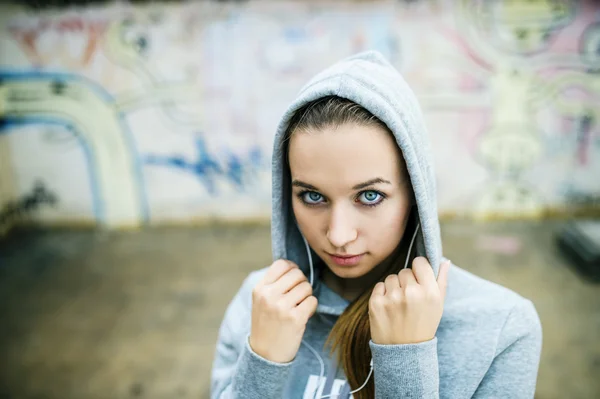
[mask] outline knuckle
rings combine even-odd
[[[418,286],[410,285],[405,288],[405,296],[408,300],[412,301],[416,301],[418,300],[422,297],[422,293]]]
[[[369,304],[370,308],[375,309],[379,309],[383,307],[385,303],[385,300],[383,296],[378,296],[372,296],[369,301]]]
[[[418,256],[413,259],[412,264],[417,266],[418,267],[422,266],[423,264],[427,262],[426,258],[425,258],[422,256]]]
[[[312,288],[309,282],[304,282],[300,284],[302,291],[302,292],[308,296],[308,295],[312,295]]]
[[[406,268],[401,270],[400,274],[405,275],[411,275],[415,272],[412,271],[414,270],[410,268]]]
[[[296,323],[297,319],[296,312],[287,311],[281,314],[281,319],[287,323]]]
[[[402,294],[400,290],[394,290],[390,292],[389,298],[391,303],[396,304],[400,303],[402,300],[403,295]]]
[[[400,277],[398,278],[402,280],[413,275],[413,270],[408,268],[406,269],[401,270],[398,276]]]
[[[288,267],[288,263],[284,260],[282,259],[278,259],[272,263],[271,268],[276,269],[281,269],[286,268]]]
[[[316,297],[315,296],[311,296],[312,303],[314,308],[316,309],[318,305],[318,301]],[[312,291],[312,288],[311,289]]]
[[[259,298],[259,302],[262,306],[270,311],[275,311],[276,309],[276,303],[272,301],[267,297],[265,296],[263,296]]]
[[[304,273],[299,269],[298,268],[294,268],[289,272],[294,278],[298,278],[299,279],[303,278],[305,279]]]
[[[317,303],[317,302],[316,298],[311,295],[305,299],[305,300],[309,309],[309,310],[313,310],[316,307]]]
[[[265,295],[264,288],[262,287],[256,287],[252,290],[252,294],[253,300],[258,301],[260,301],[264,299]]]
[[[392,274],[386,278],[384,283],[387,291],[394,288],[399,287],[400,287],[400,282],[398,275]]]
[[[412,262],[412,268],[418,269],[422,267],[422,258],[420,257],[415,257]]]
[[[438,290],[434,288],[433,288],[426,290],[425,295],[424,295],[426,300],[429,302],[436,302],[439,300],[440,296],[440,294]]]
[[[289,317],[289,313],[283,301],[279,301],[273,304],[273,309],[281,318],[285,319]]]

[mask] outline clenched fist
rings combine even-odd
[[[317,300],[312,294],[312,287],[303,273],[294,262],[283,260],[277,260],[269,268],[264,277],[254,288],[252,298],[252,316],[249,343],[253,351],[260,356],[268,360],[279,363],[287,363],[294,359],[298,351],[308,320],[316,312]]]
[[[442,316],[444,301],[446,293],[447,278],[450,262],[443,263],[440,267],[437,282],[432,268],[426,258],[418,257],[413,260],[412,269],[404,269],[397,274],[389,275],[384,282],[377,283],[374,288],[369,301],[369,314],[371,338],[374,343],[384,345],[420,343],[434,338]]]

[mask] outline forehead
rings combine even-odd
[[[321,187],[325,185],[334,186],[353,185],[377,177],[382,177],[394,182],[399,182],[401,159],[400,152],[391,134],[380,126],[364,126],[353,124],[346,124],[340,126],[305,132],[297,132],[292,135],[289,145],[289,158],[292,177]]]

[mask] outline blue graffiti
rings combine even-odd
[[[208,192],[214,194],[217,192],[216,187],[216,179],[225,179],[234,185],[240,192],[246,188],[248,176],[255,174],[264,166],[264,159],[262,150],[258,147],[254,147],[250,149],[246,156],[241,157],[226,149],[225,151],[217,156],[209,152],[203,138],[197,138],[196,143],[197,155],[195,160],[189,161],[180,156],[165,156],[149,155],[144,157],[145,164],[169,167],[194,174],[204,186]]]
[[[93,149],[83,138],[73,125],[73,116],[61,112],[48,114],[42,110],[16,115],[10,115],[0,118],[0,135],[9,132],[14,125],[33,124],[50,125],[60,125],[73,132],[83,148],[88,166],[92,188],[92,198],[96,221],[103,221],[105,217],[105,208],[103,194],[97,180],[97,173],[96,166],[93,162]],[[74,83],[88,89],[101,100],[109,104],[115,104],[115,98],[100,85],[83,76],[69,73],[50,72],[37,70],[25,71],[17,69],[2,69],[0,71],[0,86],[3,82],[22,81],[34,82],[39,81],[46,82],[54,96],[68,96],[67,88]],[[136,183],[139,189],[139,200],[142,213],[141,217],[144,222],[149,221],[149,207],[145,190],[145,186],[142,176],[142,169],[139,159],[137,150],[130,127],[126,122],[124,114],[118,113],[118,120],[128,147],[135,160],[133,167],[137,178]],[[32,98],[21,95],[17,92],[11,99],[21,101],[35,100],[36,96]]]

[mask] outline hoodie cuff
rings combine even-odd
[[[404,397],[439,398],[439,378],[437,348],[437,338],[435,337],[431,340],[415,344],[389,345],[379,345],[370,340],[369,344],[372,352],[375,382],[376,399]]]
[[[280,398],[284,397],[284,389],[293,361],[288,363],[278,363],[270,361],[260,356],[253,351],[249,343],[249,335],[247,335],[244,346],[237,367],[237,372],[235,378],[234,385],[243,389],[243,398]]]

